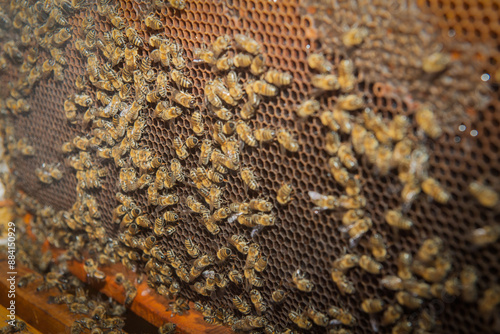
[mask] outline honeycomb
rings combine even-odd
[[[206,81],[215,79],[219,74],[208,66],[194,62],[194,50],[214,42],[221,35],[247,34],[260,43],[268,67],[292,73],[293,84],[281,89],[277,97],[263,99],[254,118],[247,122],[255,129],[265,127],[284,128],[296,134],[300,147],[299,153],[284,152],[277,142],[241,150],[240,165],[252,167],[260,179],[261,193],[253,192],[246,187],[237,173],[228,173],[223,193],[226,203],[241,202],[260,196],[272,202],[277,224],[255,232],[236,223],[222,222],[218,235],[212,235],[201,225],[200,216],[191,212],[183,199],[198,192],[188,183],[173,189],[182,201],[171,208],[181,215],[181,222],[176,225],[176,233],[161,240],[162,249],[173,249],[183,262],[191,261],[184,248],[184,240],[190,237],[203,253],[214,254],[236,233],[261,246],[261,251],[269,260],[267,268],[260,274],[266,283],[259,291],[271,307],[264,316],[278,330],[297,328],[288,318],[288,313],[311,306],[324,313],[332,305],[350,311],[359,321],[353,332],[370,334],[378,325],[381,317],[368,315],[361,310],[361,302],[367,298],[380,298],[388,304],[395,304],[395,294],[381,286],[379,277],[354,268],[345,274],[357,291],[352,295],[342,295],[330,275],[333,262],[346,253],[369,254],[367,238],[362,238],[358,246],[350,249],[348,238],[339,231],[343,212],[334,210],[315,212],[308,192],[340,196],[344,189],[332,179],[324,146],[327,131],[317,116],[298,121],[295,111],[301,102],[317,95],[322,109],[333,110],[341,93],[318,94],[309,80],[313,73],[306,60],[310,53],[323,52],[337,69],[340,61],[348,59],[354,62],[357,85],[351,93],[362,95],[367,106],[388,121],[398,115],[407,115],[411,120],[422,105],[431,104],[444,133],[437,140],[421,139],[429,154],[428,172],[451,193],[451,200],[444,206],[422,194],[404,212],[416,225],[409,231],[397,231],[385,225],[386,210],[401,207],[401,184],[395,171],[383,177],[364,155],[358,155],[358,172],[366,202],[365,211],[374,223],[368,235],[379,232],[387,244],[388,258],[383,264],[382,275],[396,275],[396,260],[402,251],[415,255],[425,239],[438,236],[453,256],[452,270],[448,276],[455,277],[465,265],[473,265],[479,271],[478,288],[480,295],[497,281],[500,266],[497,256],[500,250],[498,242],[483,248],[474,247],[469,240],[470,231],[500,221],[499,208],[483,209],[467,190],[472,181],[479,180],[499,191],[500,162],[498,155],[500,137],[494,133],[500,124],[498,90],[498,9],[494,3],[450,1],[415,2],[380,1],[355,3],[340,1],[187,1],[185,10],[163,7],[155,12],[165,26],[163,34],[181,44],[188,62],[185,73],[194,83],[192,90],[208,129],[204,137],[210,138],[216,118],[204,106],[204,88]],[[58,82],[51,77],[38,83],[27,98],[31,112],[14,117],[15,133],[27,138],[37,151],[33,157],[13,156],[13,171],[19,189],[56,210],[70,210],[77,197],[75,173],[65,164],[66,156],[59,151],[62,144],[77,136],[85,136],[89,129],[79,124],[69,124],[64,115],[64,101],[76,91],[74,84],[77,76],[86,74],[86,62],[74,46],[82,21],[88,14],[95,18],[98,37],[113,28],[110,22],[98,14],[94,5],[67,16],[74,33],[64,50],[69,65],[64,68],[64,81]],[[498,311],[489,317],[482,316],[476,308],[456,297],[425,300],[419,311],[405,311],[405,316],[415,327],[422,310],[431,310],[438,322],[436,331],[446,333],[474,333],[498,331]],[[166,161],[178,157],[171,143],[176,135],[184,139],[193,134],[187,112],[167,123],[151,117],[154,109],[150,106],[144,110],[148,121],[139,145],[151,149]],[[111,162],[96,159],[95,164],[108,170],[102,189],[89,191],[98,201],[107,236],[115,238],[121,233],[119,226],[112,223],[120,170]],[[218,308],[234,309],[232,297],[240,294],[249,302],[248,291],[231,284],[222,292],[203,298],[183,282],[180,296]],[[118,11],[128,26],[133,26],[146,41],[153,33],[142,21],[151,6],[149,2],[118,1]],[[423,59],[436,51],[450,53],[452,61],[443,75],[432,75],[421,70]],[[47,186],[40,183],[33,171],[44,164],[59,164],[64,178]],[[359,47],[347,48],[341,43],[344,33],[357,25],[368,27],[369,35]],[[294,289],[292,276],[299,269],[316,285],[310,294]],[[158,210],[149,204],[145,189],[129,194],[153,219],[159,216]],[[295,190],[291,204],[282,207],[276,200],[276,193],[283,183],[291,183]],[[231,267],[242,269],[246,260],[238,255],[226,265],[217,264],[212,267],[215,272],[224,272]],[[283,305],[272,305],[270,294],[279,287],[289,293]],[[191,156],[182,162],[186,172],[198,165],[198,155],[191,151]],[[14,66],[1,74],[4,82],[14,82],[19,74]],[[89,86],[85,92],[95,99],[95,87]],[[314,326],[311,332],[325,332],[320,326]],[[379,332],[389,332],[391,327],[380,327]],[[44,60],[50,56],[42,50],[40,57]],[[146,43],[143,55],[152,51]],[[241,72],[243,80],[248,80],[249,74]],[[411,128],[418,134],[414,121]]]

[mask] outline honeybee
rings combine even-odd
[[[264,78],[264,80],[271,84],[273,84],[278,87],[285,86],[290,84],[292,80],[292,75],[288,72],[282,72],[275,70],[269,70],[265,73]]]
[[[326,134],[325,141],[325,149],[329,154],[334,155],[336,154],[338,150],[341,143],[340,142],[340,138],[338,134],[335,132],[331,131]]]
[[[400,291],[395,294],[397,300],[399,304],[406,307],[410,309],[416,309],[420,307],[423,301],[420,298],[413,296],[409,293],[405,291]]]
[[[435,139],[441,136],[442,130],[436,117],[429,107],[423,107],[416,111],[415,118],[418,125],[430,138]]]
[[[328,317],[324,314],[320,312],[315,310],[313,307],[309,306],[307,309],[307,314],[310,319],[317,325],[322,327],[326,327],[329,323],[329,321]]]
[[[406,230],[410,230],[413,226],[413,222],[407,218],[404,218],[400,210],[396,210],[388,210],[385,215],[385,219],[386,221],[389,225],[398,229]]]
[[[278,95],[278,91],[279,91],[277,87],[262,80],[257,80],[252,83],[252,88],[254,93],[261,95],[269,97]]]
[[[241,285],[243,282],[243,276],[236,270],[231,270],[228,274],[228,278],[235,284],[237,285]]]
[[[53,39],[54,44],[57,46],[59,46],[63,44],[70,38],[71,38],[71,29],[66,27],[67,28],[61,28],[54,32]]]
[[[269,128],[259,128],[261,129],[257,129],[254,131],[254,135],[257,141],[261,143],[265,143],[274,140],[276,133],[277,132],[273,129]]]
[[[265,72],[267,68],[265,64],[266,61],[265,56],[261,55],[263,54],[259,54],[253,58],[252,63],[250,67],[250,71],[253,75],[258,76]]]
[[[299,106],[297,110],[297,115],[302,118],[306,118],[306,117],[310,116],[316,112],[319,111],[320,105],[318,101],[314,100],[306,100],[300,105]]]
[[[348,182],[351,178],[349,174],[345,168],[342,165],[339,158],[337,157],[333,157],[328,160],[328,166],[330,167],[330,171],[333,176],[333,177],[339,184],[343,186],[347,186]]]
[[[417,259],[425,263],[431,262],[441,251],[443,246],[443,242],[441,238],[437,237],[433,237],[425,240],[419,249],[416,255],[416,259]]]
[[[332,71],[333,69],[333,65],[327,60],[323,54],[309,54],[307,58],[307,60],[309,67],[321,73],[328,73]]]
[[[191,127],[193,131],[197,135],[201,135],[204,133],[205,129],[204,122],[203,124],[203,119],[201,113],[197,112],[193,112],[191,116],[190,121]]]
[[[308,330],[312,328],[312,324],[305,316],[305,315],[298,312],[291,311],[288,315],[290,319],[291,320],[300,328]]]
[[[227,35],[221,35],[213,42],[211,46],[215,57],[219,57],[219,55],[226,51],[231,45],[231,37]]]
[[[398,268],[398,272],[397,274],[401,279],[406,280],[411,279],[413,276],[411,268],[412,262],[412,257],[410,253],[403,252],[398,255],[397,263],[396,261],[396,263]]]
[[[372,220],[369,218],[365,217],[356,221],[355,223],[350,226],[347,227],[348,234],[350,237],[349,243],[350,247],[355,247],[361,237],[372,227]]]
[[[343,34],[342,41],[345,46],[349,47],[356,46],[362,43],[364,40],[368,35],[369,31],[367,28],[361,27],[353,27],[355,28],[351,28]]]
[[[285,149],[291,152],[297,152],[299,149],[299,144],[296,139],[295,139],[291,133],[284,129],[281,129],[277,131],[277,139],[280,145]]]
[[[194,60],[192,60],[196,63],[202,63],[200,62],[206,63],[210,65],[214,65],[216,62],[216,58],[213,51],[210,50],[205,48],[204,49],[196,48],[195,48],[193,52]]]
[[[229,241],[239,252],[243,254],[247,254],[249,250],[248,242],[247,242],[243,236],[239,235],[232,235]]]
[[[382,316],[381,323],[382,326],[386,326],[391,325],[398,321],[403,313],[403,309],[398,305],[389,305],[384,312]]]
[[[361,305],[361,308],[363,312],[371,314],[381,312],[384,308],[385,304],[383,300],[375,298],[367,298],[369,299],[364,299]]]
[[[172,89],[171,95],[173,100],[186,108],[193,108],[196,106],[196,102],[194,96],[188,93],[174,89]]]
[[[353,209],[345,212],[342,218],[342,221],[343,225],[349,226],[353,224],[357,221],[364,216],[364,211],[360,209]]]
[[[371,250],[372,254],[376,260],[381,261],[385,260],[385,259],[387,255],[387,249],[382,236],[379,233],[372,235],[369,240],[369,246]]]
[[[169,195],[162,195],[158,196],[158,205],[163,206],[169,206],[177,204],[179,200],[179,197],[176,195],[171,194]]]
[[[222,120],[228,121],[232,119],[233,118],[233,114],[226,108],[222,107],[213,111],[215,112],[215,113],[218,118]]]
[[[241,313],[246,314],[250,313],[251,309],[247,302],[239,296],[234,296],[232,299],[234,305]]]
[[[333,264],[333,268],[340,271],[346,271],[358,265],[359,263],[359,258],[357,255],[351,254],[345,254],[340,258],[336,259]]]
[[[493,285],[493,286],[484,291],[483,297],[479,299],[478,303],[479,311],[485,313],[491,313],[500,302],[500,286],[498,285]]]
[[[236,131],[241,140],[246,144],[252,147],[253,147],[257,146],[257,142],[256,138],[252,135],[252,130],[248,124],[242,121],[238,121],[236,127]]]
[[[267,212],[271,211],[273,207],[272,203],[269,202],[265,200],[257,199],[251,199],[249,203],[249,207],[253,210],[265,212]]]
[[[175,118],[179,117],[182,113],[182,109],[178,107],[176,107],[169,105],[167,101],[160,101],[157,105],[153,114],[153,117],[157,117],[163,120],[164,121],[168,121]]]
[[[215,68],[219,71],[227,71],[231,69],[233,65],[233,58],[232,58],[228,56],[224,56],[216,60],[215,64]]]
[[[340,87],[337,76],[336,76],[332,74],[316,74],[311,77],[311,84],[322,91],[327,91],[338,90]]]
[[[467,302],[473,302],[477,300],[477,288],[476,284],[477,284],[478,277],[476,269],[472,266],[465,266],[462,270],[460,274],[460,280],[462,287],[462,298]]]
[[[213,150],[211,154],[210,160],[215,164],[217,165],[221,165],[227,168],[234,170],[238,170],[239,166],[239,164],[235,163],[234,160],[221,153],[219,150]]]
[[[324,120],[323,124],[329,127],[334,131],[338,131],[340,128],[340,131],[346,134],[350,134],[352,130],[351,119],[351,115],[345,111],[334,107],[333,113],[328,111],[322,114],[323,118],[329,117]]]
[[[438,181],[433,178],[427,178],[422,182],[421,187],[422,191],[439,203],[443,204],[447,203],[450,197],[450,195],[442,186]]]
[[[340,160],[345,167],[349,169],[355,169],[358,167],[358,163],[351,148],[350,144],[342,143],[340,145],[337,153]]]
[[[328,308],[328,314],[332,317],[339,321],[344,325],[349,326],[353,326],[357,324],[357,319],[349,312],[339,307],[332,306]]]
[[[496,242],[500,235],[500,225],[495,224],[493,225],[487,225],[481,228],[476,229],[472,231],[471,236],[471,242],[475,245],[481,247],[491,244]]]
[[[439,52],[436,52],[423,59],[422,64],[422,69],[427,73],[436,73],[441,72],[446,69],[446,68],[451,61],[451,59],[450,55]]]
[[[175,69],[172,69],[170,73],[171,78],[178,86],[179,87],[190,88],[193,86],[193,82],[188,78],[181,72]]]
[[[226,247],[221,247],[217,252],[217,258],[222,262],[229,258],[232,254],[232,250]]]
[[[359,266],[366,271],[373,274],[380,274],[381,271],[383,267],[381,263],[378,262],[369,256],[363,254],[359,260]]]
[[[381,285],[386,288],[392,290],[396,291],[404,289],[404,283],[402,279],[396,276],[388,275],[390,276],[384,276],[380,281]]]
[[[313,191],[309,191],[308,193],[311,199],[316,206],[314,209],[316,211],[329,210],[338,208],[339,206],[338,198],[334,196],[330,195],[323,195]]]
[[[159,30],[163,28],[164,26],[162,22],[152,14],[151,14],[146,17],[144,23],[145,21],[146,26],[154,30]]]
[[[242,168],[240,172],[241,173],[241,177],[244,182],[250,189],[255,191],[259,188],[259,184],[257,180],[258,179],[254,172],[249,168]]]
[[[253,39],[245,35],[241,34],[235,34],[234,37],[236,44],[237,48],[241,49],[251,54],[256,55],[260,53],[261,53],[261,47],[259,43]]]
[[[206,165],[209,163],[211,155],[213,150],[211,141],[207,140],[203,140],[201,145],[200,162],[201,164]]]
[[[136,46],[141,48],[144,46],[144,42],[142,38],[140,37],[135,29],[131,27],[127,27],[125,31],[125,35],[126,35],[130,43]]]
[[[332,279],[336,284],[342,294],[343,295],[347,293],[348,294],[353,294],[355,291],[354,285],[350,282],[347,279],[342,270],[334,269],[331,271],[331,275]]]
[[[490,208],[495,207],[499,200],[499,196],[497,192],[490,187],[485,185],[482,183],[475,181],[470,183],[468,188],[470,193],[477,199],[480,204],[486,207]]]
[[[252,289],[250,292],[250,296],[252,304],[253,303],[257,313],[259,315],[266,311],[267,309],[266,303],[264,301],[262,296],[258,290]]]
[[[294,283],[298,290],[305,292],[310,292],[314,289],[314,285],[310,280],[306,279],[305,280],[305,275],[299,269],[293,273],[292,278],[293,283]]]
[[[273,291],[271,295],[273,302],[277,303],[281,303],[283,301],[287,294],[284,290],[279,289],[274,291]]]
[[[234,56],[233,61],[234,65],[238,68],[245,68],[251,65],[254,57],[253,57],[250,55],[242,53],[239,53]]]

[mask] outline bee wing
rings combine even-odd
[[[327,197],[327,196],[320,194],[314,191],[309,191],[308,193],[311,199],[316,201],[317,200],[326,199]]]

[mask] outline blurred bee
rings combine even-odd
[[[350,144],[348,144],[342,143],[339,148],[337,153],[340,160],[345,167],[349,169],[355,169],[358,167],[358,163],[356,158],[351,148]]]
[[[472,231],[471,236],[471,242],[476,246],[482,247],[493,243],[497,241],[500,236],[500,225],[495,224],[493,225],[487,225],[481,228],[476,229]]]
[[[158,205],[163,206],[169,206],[174,205],[178,203],[179,199],[177,195],[172,195],[172,194],[170,195],[160,195],[158,198]]]
[[[376,260],[381,261],[385,260],[387,256],[387,249],[382,236],[379,233],[372,235],[369,240],[369,246],[371,250],[372,254]]]
[[[246,123],[242,121],[239,121],[236,126],[236,131],[241,140],[246,144],[253,147],[257,146],[257,141],[255,137],[254,137],[252,133],[252,129]]]
[[[403,313],[403,309],[398,305],[389,305],[384,312],[382,316],[381,323],[382,326],[386,326],[391,325],[398,321]]]
[[[290,311],[288,315],[290,319],[291,320],[299,327],[303,329],[310,330],[312,327],[312,323],[306,318],[304,314],[300,314],[299,312]]]
[[[405,252],[401,252],[398,256],[396,263],[398,268],[398,272],[397,274],[401,279],[406,280],[411,279],[413,276],[411,268],[412,262],[412,258],[411,254]]]
[[[285,149],[291,152],[297,152],[299,149],[299,145],[296,139],[295,139],[291,133],[284,129],[281,129],[277,131],[277,139],[280,145]]]
[[[451,61],[451,59],[450,55],[439,52],[436,52],[423,59],[422,64],[422,69],[427,73],[436,73],[441,72],[446,69],[446,68]]]
[[[317,88],[322,91],[327,91],[338,90],[340,87],[337,76],[336,76],[332,74],[316,74],[311,77],[311,84],[316,88]]]
[[[251,199],[249,203],[249,207],[253,210],[258,211],[267,212],[271,211],[273,207],[272,203],[265,200],[257,199]]]
[[[488,314],[491,313],[500,302],[500,286],[498,285],[493,285],[493,286],[485,290],[482,298],[479,299],[478,303],[478,307],[480,312]]]
[[[495,207],[499,200],[499,196],[497,192],[490,187],[476,181],[470,183],[468,188],[470,193],[477,199],[480,204],[486,207],[490,208]]]
[[[206,165],[209,163],[213,148],[212,147],[212,143],[208,140],[203,140],[202,143],[201,148],[200,159],[200,163],[204,165]]]
[[[325,149],[329,155],[334,155],[337,153],[341,143],[339,135],[335,132],[331,131],[326,134],[325,139]]]
[[[349,243],[350,247],[355,247],[359,241],[359,240],[372,226],[372,220],[369,218],[365,217],[356,221],[355,223],[350,226],[347,227],[348,234],[351,238],[350,237]]]
[[[392,121],[389,123],[388,128],[388,133],[392,140],[396,141],[400,141],[404,139],[405,139],[409,125],[409,121],[407,116],[401,115],[395,115]]]
[[[239,296],[236,296],[232,298],[232,300],[234,305],[241,313],[246,314],[250,313],[251,309],[247,302],[244,300]]]
[[[311,292],[314,287],[314,285],[310,280],[306,279],[305,278],[304,274],[299,270],[298,270],[293,273],[292,278],[293,283],[294,283],[298,290],[305,292]]]
[[[434,260],[437,255],[441,252],[443,246],[443,242],[441,238],[437,237],[433,237],[425,240],[417,252],[416,259],[425,263],[428,263]]]
[[[418,309],[421,305],[423,301],[420,298],[416,297],[405,291],[400,291],[395,294],[397,300],[399,304],[406,307],[410,309]]]
[[[73,98],[74,102],[75,103],[83,107],[87,107],[91,105],[93,102],[91,97],[85,94],[75,94]]]
[[[210,65],[214,65],[216,62],[216,58],[213,51],[212,51],[208,49],[203,49],[195,48],[193,52],[194,60],[192,60],[196,63],[206,63]]]
[[[236,44],[237,48],[241,49],[251,54],[256,55],[260,53],[261,53],[261,47],[259,43],[253,39],[245,35],[241,34],[235,34],[234,37]]]
[[[239,79],[237,74],[233,71],[230,71],[225,78],[225,82],[228,88],[229,88],[229,92],[231,96],[234,100],[239,100],[243,97],[243,93],[242,86],[238,83]]]
[[[338,81],[340,86],[342,90],[348,92],[352,91],[356,82],[356,79],[354,75],[354,66],[352,61],[351,60],[347,60],[345,59],[340,62],[338,70],[339,74]]]
[[[302,118],[305,118],[312,115],[318,111],[319,111],[320,105],[318,101],[314,100],[306,100],[300,105],[298,107],[297,111],[297,115]]]
[[[219,78],[212,82],[212,84],[213,90],[220,99],[221,99],[226,103],[230,105],[236,105],[237,103],[232,96],[230,92],[220,78]]]
[[[271,84],[272,84],[279,87],[288,85],[291,83],[292,79],[292,75],[288,72],[282,72],[275,70],[269,70],[265,73],[264,78],[264,80]]]
[[[426,178],[422,183],[421,185],[422,191],[439,203],[443,204],[447,203],[450,197],[450,195],[442,186],[438,181],[433,178]]]
[[[252,63],[253,57],[250,55],[243,53],[237,53],[233,58],[233,64],[238,68],[244,68],[249,67]]]
[[[271,295],[273,302],[278,303],[282,303],[285,298],[287,294],[284,290],[279,289],[274,291],[273,291]]]
[[[232,235],[229,241],[239,252],[243,254],[247,254],[249,249],[248,244],[248,243],[243,236],[239,235]]]
[[[418,125],[430,138],[435,139],[441,136],[442,130],[438,122],[434,113],[427,107],[423,107],[416,111],[415,118]]]
[[[144,23],[145,21],[146,26],[154,30],[159,30],[163,28],[164,26],[162,22],[153,15],[155,14],[151,14],[146,17]]]
[[[191,127],[193,131],[197,135],[201,135],[204,133],[205,129],[204,122],[203,124],[203,119],[201,113],[197,112],[193,112],[191,116],[190,121]]]
[[[170,73],[171,79],[179,86],[177,87],[191,88],[193,85],[192,81],[185,76],[184,75],[183,73],[175,69],[172,69]]]
[[[68,28],[61,28],[54,32],[53,39],[53,41],[56,46],[59,46],[66,42],[71,36],[71,30]]]
[[[364,107],[365,103],[362,97],[352,94],[348,94],[350,95],[345,95],[338,98],[337,101],[337,107],[343,110],[352,111],[360,109]]]
[[[337,270],[345,272],[346,271],[358,265],[359,263],[359,256],[352,254],[345,254],[340,258],[336,259],[333,264],[333,268]]]
[[[314,209],[316,211],[329,210],[338,208],[339,205],[338,200],[339,199],[334,196],[330,195],[323,195],[313,191],[309,191],[308,193],[311,199],[316,206]]]
[[[259,128],[261,129],[257,129],[254,131],[254,135],[257,141],[259,141],[261,143],[265,143],[274,140],[275,134],[276,136],[276,131],[270,128]]]
[[[252,63],[250,67],[250,71],[253,75],[258,76],[265,72],[267,68],[265,64],[266,61],[265,56],[261,55],[263,54],[259,54],[253,58]]]
[[[171,95],[173,100],[177,103],[185,107],[186,108],[194,108],[196,104],[196,102],[193,95],[189,94],[185,92],[174,89],[172,89]]]
[[[339,307],[331,306],[328,310],[328,314],[332,317],[339,321],[344,325],[349,326],[353,326],[357,324],[357,319],[349,312]]]
[[[252,83],[252,88],[255,93],[261,95],[270,97],[272,96],[276,96],[278,93],[278,89],[277,87],[262,80],[257,80]]]
[[[135,29],[131,27],[127,27],[125,31],[125,35],[126,35],[130,43],[138,47],[142,47],[141,48],[144,46],[144,42]]]
[[[228,274],[228,278],[235,284],[237,285],[241,285],[243,282],[243,276],[236,270],[231,270]]]
[[[175,9],[179,10],[183,10],[185,9],[186,1],[184,0],[168,0],[168,4]]]
[[[323,118],[328,117],[328,120],[325,120],[326,124],[322,123],[335,131],[341,130],[340,131],[346,134],[350,134],[352,130],[352,126],[351,121],[352,118],[350,114],[345,111],[338,108],[334,108],[333,112],[326,111],[322,113]]]
[[[307,314],[310,319],[317,325],[322,327],[326,327],[329,323],[329,321],[328,317],[324,314],[320,312],[315,310],[313,307],[309,306],[307,309]]]
[[[182,109],[178,107],[176,107],[169,105],[167,101],[160,101],[157,105],[154,112],[153,113],[153,117],[157,117],[163,120],[164,121],[168,121],[175,118],[179,117],[182,113]]]
[[[328,73],[332,71],[333,69],[333,65],[327,60],[323,54],[309,54],[307,58],[307,60],[309,67],[321,73]]]
[[[355,28],[351,28],[343,34],[342,39],[343,44],[348,47],[352,47],[361,44],[368,35],[369,31],[367,28],[361,27],[353,27]]]
[[[343,186],[347,186],[348,182],[351,178],[348,172],[342,165],[339,158],[337,157],[333,157],[329,159],[328,164],[331,173],[336,182]]]
[[[353,224],[364,216],[364,211],[360,209],[353,209],[345,212],[342,218],[342,224],[348,226]]]
[[[359,260],[359,266],[366,271],[372,274],[380,274],[381,271],[383,267],[381,263],[378,262],[369,256],[365,255],[362,255]]]
[[[474,267],[469,265],[470,266],[465,266],[462,270],[460,274],[460,282],[462,286],[462,297],[464,301],[469,302],[475,302],[477,299],[477,286],[476,286],[478,278],[477,272]]]
[[[254,173],[250,168],[242,168],[240,172],[241,173],[241,177],[245,184],[251,189],[255,191],[259,188],[259,184],[257,180],[257,177]]]
[[[385,215],[385,219],[387,223],[389,225],[398,229],[406,230],[410,230],[413,226],[413,222],[407,218],[404,218],[400,210],[396,210],[388,210]]]
[[[371,314],[381,312],[384,308],[385,303],[380,299],[375,299],[377,298],[373,299],[364,299],[361,305],[361,309],[363,312]]]
[[[215,64],[215,68],[219,71],[227,71],[231,69],[233,65],[233,58],[232,58],[228,56],[224,56],[216,60]]]

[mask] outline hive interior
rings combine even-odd
[[[369,252],[365,237],[355,249],[349,249],[349,240],[338,230],[343,213],[338,211],[315,212],[307,191],[340,196],[342,191],[329,174],[324,144],[325,128],[317,116],[299,121],[294,111],[301,102],[313,94],[306,57],[309,53],[323,51],[336,66],[343,59],[352,59],[355,65],[358,82],[354,92],[363,94],[368,106],[388,119],[399,113],[411,117],[420,103],[431,103],[437,107],[436,115],[443,125],[444,134],[437,140],[425,139],[424,143],[430,153],[429,172],[452,194],[452,199],[443,206],[421,194],[405,214],[416,223],[410,232],[398,232],[388,227],[384,219],[385,211],[401,206],[401,185],[394,171],[383,177],[364,157],[358,157],[362,192],[367,200],[366,210],[373,221],[372,233],[380,233],[387,242],[389,257],[384,263],[383,275],[396,273],[395,259],[402,250],[415,254],[424,239],[439,235],[454,257],[452,276],[468,263],[474,265],[480,273],[478,287],[480,292],[497,282],[500,267],[498,242],[485,248],[475,248],[468,239],[470,230],[500,221],[498,209],[484,210],[467,191],[469,183],[479,179],[499,190],[500,162],[498,155],[500,145],[498,83],[495,78],[500,54],[498,50],[499,11],[495,4],[454,1],[420,1],[416,4],[398,5],[393,3],[347,4],[343,2],[283,1],[279,2],[226,0],[222,1],[187,1],[185,10],[178,11],[170,7],[163,8],[157,13],[165,25],[165,36],[182,43],[188,63],[186,73],[195,83],[192,91],[201,107],[204,103],[203,87],[206,81],[215,78],[217,74],[207,66],[193,63],[193,49],[212,42],[220,35],[249,34],[261,44],[269,66],[293,74],[293,85],[281,90],[276,98],[263,99],[255,118],[249,121],[253,128],[267,127],[284,128],[296,132],[301,147],[298,153],[283,152],[277,142],[241,150],[241,166],[253,167],[261,180],[262,196],[273,202],[277,223],[250,236],[252,230],[235,223],[222,222],[218,235],[211,235],[199,222],[200,216],[192,213],[182,200],[197,191],[188,184],[173,189],[182,202],[172,208],[182,215],[176,233],[160,240],[165,249],[174,249],[184,262],[192,261],[184,249],[184,239],[191,238],[204,253],[213,254],[234,234],[243,234],[250,240],[261,245],[261,252],[269,258],[267,269],[260,274],[267,282],[260,290],[265,300],[271,302],[271,292],[280,287],[290,293],[283,304],[276,305],[265,313],[265,317],[277,328],[293,327],[287,313],[311,306],[324,312],[330,305],[348,309],[358,320],[357,333],[372,333],[371,318],[359,309],[364,298],[381,298],[388,303],[394,303],[394,294],[380,286],[379,277],[359,270],[350,270],[346,277],[355,284],[356,294],[342,296],[330,276],[331,263],[347,251],[362,255]],[[64,82],[41,80],[28,98],[31,112],[14,118],[15,131],[30,139],[37,152],[33,158],[15,157],[13,163],[17,187],[44,204],[59,210],[69,210],[75,201],[77,181],[73,170],[65,165],[60,146],[77,135],[84,135],[88,129],[67,123],[63,109],[64,100],[75,91],[74,83],[76,76],[85,74],[85,60],[74,47],[74,36],[66,46],[67,65]],[[435,308],[440,333],[471,333],[488,332],[498,325],[494,317],[481,317],[476,309],[458,299],[425,301],[424,308]],[[168,123],[149,117],[140,144],[151,148],[167,161],[177,156],[170,143],[175,136],[186,138],[193,134],[187,112]],[[98,161],[98,165],[109,169],[103,188],[90,192],[98,199],[103,224],[109,236],[116,237],[120,231],[112,222],[112,211],[118,204],[116,197],[119,171],[112,162]],[[409,45],[421,47],[422,54],[429,54],[437,44],[455,56],[455,62],[449,72],[437,77],[423,74],[402,60],[418,61],[418,52],[408,55]],[[364,20],[369,15],[383,24],[370,26],[371,34],[367,41],[353,50],[343,48],[339,41],[344,29]],[[200,300],[214,307],[233,308],[232,296],[243,294],[249,299],[247,291],[232,285],[211,297],[201,297],[184,283],[180,295],[194,301]],[[149,2],[118,1],[119,11],[127,25],[134,26],[145,41],[153,33],[140,20]],[[258,195],[245,187],[237,173],[229,173],[223,190],[226,202],[242,202]],[[33,171],[44,163],[60,163],[64,174],[62,179],[49,185],[42,185]],[[69,18],[70,25],[78,28],[86,12],[95,17],[98,35],[113,28],[91,6]],[[316,286],[311,293],[300,292],[293,288],[292,274],[300,268]],[[295,190],[292,203],[283,207],[277,203],[275,194],[284,182],[293,183]],[[412,31],[397,31],[398,26],[404,23],[417,30],[424,29],[430,40],[422,45],[410,38]],[[154,219],[158,214],[154,207],[148,205],[146,188],[131,195]],[[225,265],[214,265],[214,271],[221,272],[244,266],[244,257],[238,256]],[[322,108],[333,108],[339,93],[319,95]],[[181,162],[187,171],[197,165],[199,155],[194,154]],[[211,131],[215,117],[202,108],[204,119]],[[16,78],[15,68],[1,74],[3,82]],[[488,83],[482,82],[481,77],[485,72],[491,76]],[[88,86],[87,93],[94,98],[95,88]],[[154,108],[150,105],[145,112],[150,116]],[[457,130],[460,124],[467,126],[465,131]],[[477,130],[478,136],[472,136],[470,130]],[[322,328],[314,326],[313,331],[321,332]],[[407,311],[409,317],[419,317]]]

